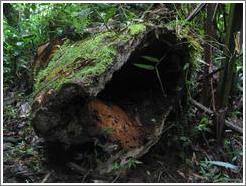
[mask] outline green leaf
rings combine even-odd
[[[151,62],[158,63],[161,61],[157,58],[152,57],[148,56],[143,56],[141,57]]]
[[[235,171],[238,171],[238,166],[236,166],[230,163],[219,161],[209,161],[207,162],[213,165],[219,166],[231,169]]]
[[[32,34],[28,34],[30,35],[23,35],[23,39],[26,39],[24,40],[28,39],[32,39],[36,37],[36,35]]]
[[[135,163],[138,164],[142,164],[144,163],[138,160],[135,160]]]
[[[112,165],[112,169],[115,170],[117,170],[121,168],[120,164],[116,162],[115,161]]]
[[[133,64],[134,66],[147,70],[154,70],[155,68],[155,67],[151,65],[141,64]]]
[[[222,60],[226,58],[227,57],[221,56],[218,57],[213,60],[217,60],[215,61],[219,60]]]

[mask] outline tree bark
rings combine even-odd
[[[214,40],[215,34],[214,26],[213,17],[215,10],[216,4],[209,4],[211,3],[207,4],[207,14],[205,30],[206,30],[206,38],[205,36],[206,43],[204,47],[204,59],[206,64],[209,64],[204,66],[203,81],[203,87],[201,99],[202,99],[202,104],[206,106],[210,106],[211,104],[211,99],[212,97],[212,102],[214,101],[213,98],[213,94],[211,84],[213,80],[212,78],[208,78],[208,74],[210,73],[212,65],[212,50],[211,41]]]

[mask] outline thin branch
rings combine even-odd
[[[212,18],[212,22],[214,22],[217,10],[218,10],[218,5],[220,4],[216,3],[213,14]]]
[[[211,72],[206,76],[202,78],[199,79],[198,82],[202,81],[204,78],[207,79],[211,78],[213,75],[219,72],[225,68],[223,67],[219,67],[221,68],[218,68],[215,70]]]
[[[88,170],[87,170],[80,166],[75,163],[71,162],[70,162],[66,164],[70,169],[71,167],[71,171],[72,169],[73,171],[78,173],[84,175],[88,173]]]
[[[190,102],[198,108],[202,110],[211,115],[215,115],[215,113],[211,110],[198,102],[191,98],[190,97]],[[237,126],[231,122],[227,120],[225,120],[225,125],[229,128],[241,134],[243,134],[243,130],[242,128]]]
[[[165,92],[163,83],[162,83],[160,75],[157,67],[155,67],[156,74],[158,78],[159,83],[164,97],[166,97],[167,96]]]
[[[45,183],[49,178],[52,172],[48,172],[45,176],[41,182],[41,183]]]
[[[153,3],[151,4],[150,5],[147,9],[142,15],[140,18],[140,19],[144,19],[145,15],[150,12],[150,9],[155,5]]]
[[[190,14],[186,19],[186,21],[190,21],[196,17],[201,11],[204,7],[205,7],[206,3],[202,3],[198,5]]]

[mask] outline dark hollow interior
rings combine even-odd
[[[188,55],[187,47],[184,41],[177,41],[176,37],[173,33],[169,33],[158,36],[162,39],[156,39],[154,32],[150,32],[147,36],[131,55],[129,59],[123,67],[118,71],[114,72],[112,79],[106,85],[104,89],[99,93],[98,98],[105,99],[114,102],[118,103],[122,100],[125,100],[133,98],[139,99],[148,97],[155,96],[162,96],[163,94],[161,89],[160,80],[162,83],[164,88],[164,92],[167,96],[171,96],[176,94],[178,90],[183,87],[179,87],[184,79],[183,67],[186,62],[188,62]],[[152,57],[159,59],[164,58],[158,66],[159,76],[160,74],[160,79],[159,79],[157,75],[156,70],[147,70],[136,66],[133,64],[138,64],[155,65],[156,63],[145,59],[143,56],[147,56]]]

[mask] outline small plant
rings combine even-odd
[[[121,165],[120,163],[116,162],[113,163],[112,168],[114,170],[125,169],[129,169],[136,168],[138,164],[139,165],[144,163],[140,161],[133,158],[130,158],[127,162],[126,164]]]
[[[18,116],[16,116],[18,111],[17,110],[14,106],[10,105],[6,105],[6,107],[5,105],[3,110],[4,116],[4,120],[11,119],[13,119],[17,117]]]
[[[229,180],[229,176],[227,174],[221,173],[221,171],[215,166],[214,166],[210,163],[209,162],[207,158],[205,158],[205,161],[200,161],[199,168],[200,169],[199,171],[200,175],[206,179],[206,182],[228,182]]]
[[[210,161],[206,158],[205,157],[205,161],[200,161],[199,168],[200,168],[199,172],[201,176],[205,178],[207,182],[229,182],[230,180],[230,178],[228,174],[220,169],[220,167],[225,167],[223,168],[234,170],[234,172],[237,168],[236,166],[226,162],[216,161]]]
[[[165,93],[163,82],[161,80],[160,74],[158,68],[158,66],[164,59],[167,55],[165,55],[160,59],[149,56],[142,56],[142,58],[143,58],[150,62],[155,63],[155,65],[140,64],[138,63],[133,64],[134,66],[147,70],[153,70],[151,71],[155,70],[160,86],[164,97],[166,97],[166,91]]]
[[[232,163],[235,163],[243,157],[243,154],[242,149],[239,149],[235,147],[235,146],[230,140],[226,139],[224,141],[224,149],[229,159]]]
[[[122,167],[118,162],[114,162],[112,166],[112,170],[118,170],[122,168]]]
[[[210,128],[209,127],[209,118],[207,116],[203,116],[200,121],[198,125],[198,126],[195,127],[195,131],[196,130],[200,132],[211,132]]]
[[[132,168],[136,168],[138,164],[139,165],[144,163],[140,161],[133,158],[130,158],[125,166],[130,169]]]

